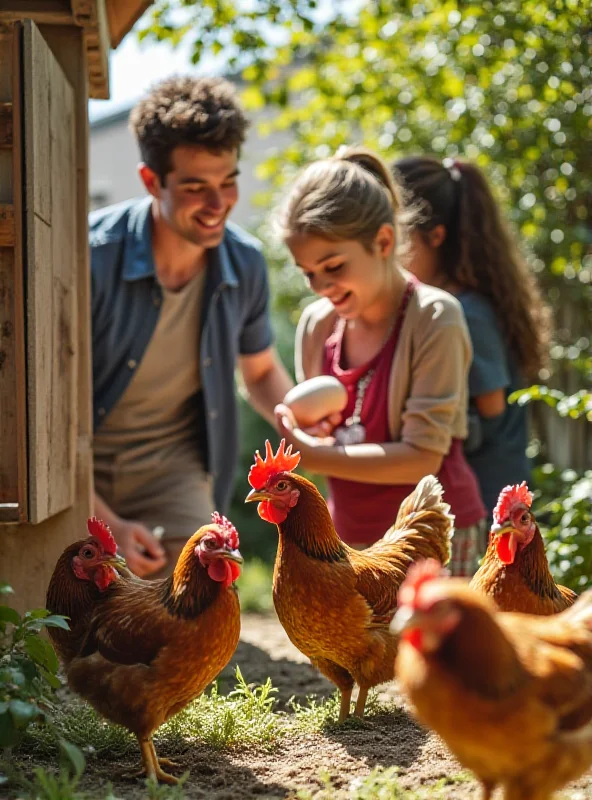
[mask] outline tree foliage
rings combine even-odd
[[[365,143],[389,159],[406,154],[426,152],[443,158],[461,156],[477,162],[485,171],[521,239],[554,311],[556,330],[552,354],[555,376],[550,387],[532,387],[519,401],[540,400],[567,416],[590,418],[590,387],[592,380],[590,321],[592,317],[592,89],[590,56],[592,0],[484,0],[480,3],[455,0],[355,0],[338,3],[326,0],[157,0],[150,21],[142,28],[141,37],[175,44],[190,36],[195,64],[207,53],[224,53],[228,69],[240,78],[245,105],[252,111],[275,106],[276,114],[259,125],[261,132],[290,131],[290,144],[280,152],[271,153],[259,173],[278,189],[304,162],[328,155],[344,143]],[[304,292],[294,272],[279,259],[273,259],[276,313],[284,327],[298,315]]]
[[[276,105],[278,114],[262,126],[262,132],[290,129],[294,138],[287,148],[271,156],[261,168],[262,175],[275,183],[286,180],[302,162],[327,155],[342,143],[363,142],[389,157],[411,152],[430,152],[443,157],[461,155],[474,160],[485,169],[509,215],[532,254],[532,268],[539,272],[556,307],[569,296],[570,320],[559,319],[558,343],[574,345],[589,355],[588,324],[592,310],[591,199],[592,153],[592,93],[590,49],[592,3],[588,0],[487,0],[481,3],[434,0],[363,0],[353,3],[318,3],[313,0],[247,0],[243,3],[215,0],[157,0],[151,19],[139,35],[175,44],[188,35],[193,41],[193,62],[199,62],[206,52],[225,52],[228,66],[244,80],[243,99],[250,110]],[[569,347],[558,358],[570,358]]]

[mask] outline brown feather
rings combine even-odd
[[[477,591],[492,597],[499,609],[505,611],[513,611],[541,615],[550,615],[560,612],[573,604],[577,596],[570,588],[556,585],[550,571],[540,530],[537,525],[532,541],[528,545],[518,552],[512,564],[502,564],[497,555],[494,536],[490,536],[490,542],[482,564],[471,581],[470,586]]]
[[[274,573],[273,596],[278,616],[290,639],[320,670],[342,690],[353,682],[367,688],[393,678],[396,639],[387,629],[396,607],[397,592],[410,564],[420,557],[431,556],[443,562],[449,557],[449,539],[452,520],[445,504],[433,503],[434,497],[428,493],[422,501],[431,508],[415,507],[411,498],[394,525],[380,541],[361,553],[342,543],[335,529],[325,501],[313,484],[301,476],[292,474],[287,477],[300,492],[296,506],[290,510],[285,521],[278,525],[279,541]]]
[[[553,617],[543,617],[497,611],[493,601],[450,579],[440,596],[460,613],[460,621],[435,652],[423,654],[406,641],[401,643],[397,659],[397,677],[413,704],[418,717],[441,736],[461,763],[475,773],[485,786],[504,786],[507,798],[534,797],[549,800],[552,793],[584,772],[592,762],[592,605],[588,597],[586,610],[579,604]]]
[[[67,678],[71,687],[111,722],[123,725],[142,739],[147,739],[167,719],[200,694],[227,664],[235,650],[240,632],[240,609],[236,590],[211,579],[194,552],[196,545],[208,526],[204,526],[185,545],[172,576],[163,580],[145,581],[130,575],[121,578],[89,613],[88,602],[85,608],[86,631],[83,640],[73,640],[66,654]],[[70,655],[78,643],[78,652]]]

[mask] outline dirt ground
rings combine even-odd
[[[209,798],[213,800],[246,800],[250,798],[294,798],[298,789],[314,790],[321,787],[319,773],[325,768],[333,777],[333,784],[346,798],[352,781],[367,774],[376,766],[401,768],[401,786],[416,790],[437,786],[439,790],[433,797],[463,800],[480,796],[476,784],[471,781],[461,781],[442,786],[446,778],[457,778],[462,772],[460,765],[449,756],[439,740],[418,727],[404,711],[373,717],[361,726],[286,740],[273,752],[244,751],[220,752],[204,746],[198,746],[176,758],[191,774],[184,787],[186,798]],[[234,669],[238,663],[248,683],[263,683],[269,675],[278,691],[279,706],[283,710],[292,695],[302,701],[312,694],[322,698],[332,694],[334,687],[313,669],[304,657],[290,643],[275,616],[246,615],[243,619],[241,641],[230,664],[221,676],[220,686],[222,690],[235,686]],[[94,792],[111,781],[116,798],[138,800],[147,796],[141,780],[121,777],[136,764],[90,759],[80,789]],[[587,777],[572,785],[562,797],[580,800],[592,799],[592,771]],[[395,685],[387,685],[381,693],[382,698],[396,699],[399,708],[404,709],[404,701],[398,696]],[[162,756],[175,756],[170,753],[158,752]]]

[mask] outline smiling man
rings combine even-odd
[[[267,269],[259,241],[226,220],[237,201],[238,160],[248,124],[230,83],[221,79],[185,78],[168,79],[154,87],[133,110],[129,121],[141,151],[139,174],[149,196],[97,211],[90,218],[92,297],[95,513],[109,524],[130,568],[139,576],[169,574],[186,539],[210,518],[211,512],[227,507],[238,450],[238,427],[233,374],[238,363],[251,404],[273,423],[273,408],[292,385],[272,346]],[[157,526],[165,529],[161,543],[151,533]]]

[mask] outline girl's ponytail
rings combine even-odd
[[[474,289],[489,298],[496,313],[510,349],[516,356],[523,374],[533,380],[547,360],[550,334],[550,313],[543,301],[535,278],[521,254],[501,215],[500,210],[482,171],[472,163],[458,160],[442,162],[432,157],[420,156],[402,159],[393,165],[394,177],[401,185],[406,206],[416,209],[415,213],[406,214],[411,220],[410,229],[426,233],[442,223],[446,229],[446,236],[439,250],[442,270],[449,279],[465,288]]]
[[[285,239],[294,234],[314,235],[332,240],[357,240],[371,252],[381,225],[387,224],[396,227],[396,212],[400,204],[397,190],[386,164],[369,150],[358,148],[342,148],[333,157],[312,163],[297,178],[280,210],[277,221],[281,236]]]
[[[397,211],[401,205],[399,196],[399,192],[386,163],[370,150],[359,147],[342,147],[336,153],[333,159],[341,160],[358,165],[372,175],[387,191],[390,197],[394,211]]]

